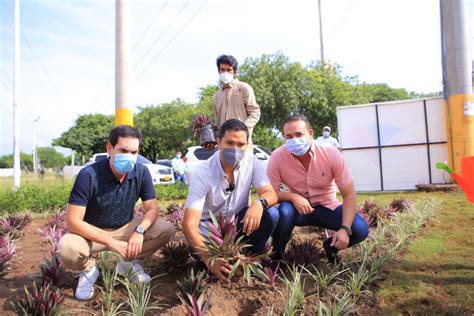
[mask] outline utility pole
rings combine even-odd
[[[129,125],[133,126],[133,111],[131,111],[128,91],[130,84],[131,63],[130,32],[129,24],[130,14],[130,0],[116,0],[116,59],[115,66],[116,70],[115,79],[115,125]]]
[[[37,159],[36,140],[36,123],[39,121],[40,117],[37,117],[36,119],[32,121],[33,125],[33,167],[35,177],[37,174],[37,169],[38,167],[37,163]]]
[[[325,58],[324,57],[324,52],[323,37],[322,20],[321,1],[322,0],[318,0],[319,18],[319,22],[320,40],[320,51],[321,59],[320,57],[321,63],[321,65],[324,65]]]
[[[441,26],[443,73],[443,79],[445,98],[447,102],[447,109],[448,116],[447,120],[449,160],[455,172],[461,173],[461,158],[469,156],[474,156],[474,100],[472,92],[472,65],[471,56],[469,19],[468,10],[468,5],[466,0],[440,0]]]
[[[21,172],[20,163],[20,147],[19,143],[20,125],[20,106],[19,102],[20,94],[20,25],[19,21],[20,13],[20,0],[14,0],[14,29],[13,33],[14,43],[14,58],[13,81],[13,121],[14,129],[13,133],[14,165],[14,184],[13,188],[16,192],[20,187]]]
[[[75,151],[73,150],[71,150],[71,166],[74,166],[75,164]]]

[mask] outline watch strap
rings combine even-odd
[[[341,228],[345,230],[346,230],[346,231],[350,237],[352,235],[352,231],[351,227],[350,227],[346,225],[341,225]]]

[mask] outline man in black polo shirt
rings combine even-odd
[[[135,259],[150,256],[167,243],[175,233],[174,227],[171,223],[157,219],[158,211],[155,193],[151,176],[147,168],[143,165],[136,163],[141,137],[141,133],[138,129],[125,125],[114,127],[110,134],[107,148],[108,158],[83,168],[78,175],[70,195],[66,220],[69,232],[60,241],[57,248],[58,259],[62,266],[72,271],[81,272],[75,294],[76,299],[90,299],[94,293],[94,284],[99,274],[95,261],[90,255],[106,250],[110,250],[117,253],[123,258],[117,266],[117,272],[123,275],[128,271],[132,271],[131,277],[133,281],[144,283],[150,281],[149,277]],[[140,218],[133,218],[133,210],[138,198],[141,198],[145,211],[144,217]]]

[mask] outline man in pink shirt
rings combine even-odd
[[[293,115],[284,122],[283,129],[285,144],[273,152],[269,161],[267,173],[271,183],[277,193],[280,204],[279,209],[280,219],[273,235],[274,259],[283,259],[286,244],[290,239],[294,226],[316,226],[336,231],[334,235],[326,240],[323,244],[328,260],[333,264],[336,260],[338,251],[363,241],[368,235],[368,226],[362,217],[357,214],[357,197],[352,177],[342,155],[336,147],[326,144],[313,141],[314,132],[311,128],[308,119],[303,115]],[[336,199],[336,184],[343,198],[342,204]]]

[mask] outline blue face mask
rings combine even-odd
[[[118,173],[123,174],[127,173],[133,170],[136,164],[137,159],[137,155],[134,155],[130,153],[126,153],[128,154],[115,154],[115,158],[113,164],[113,165],[115,169]]]
[[[292,154],[296,156],[302,156],[309,150],[310,144],[307,138],[308,137],[302,137],[298,138],[293,138],[286,140],[285,145],[288,151]]]
[[[227,165],[232,166],[234,167],[238,165],[244,157],[245,153],[246,152],[237,148],[227,148],[222,150],[222,159]]]

